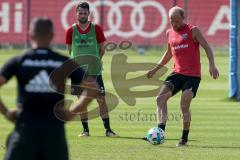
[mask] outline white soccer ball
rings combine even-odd
[[[155,127],[151,128],[148,132],[146,138],[147,136],[147,139],[151,144],[156,145],[164,143],[164,137],[165,133],[164,132],[161,128]]]

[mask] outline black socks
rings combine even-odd
[[[165,130],[166,124],[160,123],[158,124],[158,128],[161,128],[164,132]]]
[[[181,139],[185,140],[183,141],[188,141],[189,130],[184,130],[182,131],[182,135]]]
[[[110,126],[110,122],[109,118],[102,118],[103,123],[106,130],[109,131],[111,130]]]
[[[102,118],[103,124],[104,124],[104,128],[108,131],[111,131],[110,125],[110,121],[109,118]],[[82,124],[83,128],[83,129],[85,132],[89,132],[88,121],[88,119],[81,119]]]
[[[89,132],[88,123],[88,119],[81,119],[84,132]]]

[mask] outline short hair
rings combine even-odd
[[[50,34],[53,33],[53,23],[49,18],[45,17],[37,17],[33,19],[30,26],[30,32],[35,35],[40,36],[45,36]]]
[[[169,11],[169,17],[171,14],[178,13],[179,13],[181,17],[185,18],[185,16],[184,9],[178,6],[176,6],[172,7]]]
[[[81,2],[77,5],[76,10],[77,12],[79,9],[80,8],[87,9],[89,12],[89,8],[90,8],[88,3],[86,2]]]

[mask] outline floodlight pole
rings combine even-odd
[[[24,47],[25,49],[29,48],[30,44],[29,36],[28,35],[30,22],[31,16],[31,0],[27,0],[26,9],[26,25],[25,29],[26,27],[25,36],[25,42]]]
[[[177,5],[177,0],[173,0],[172,7],[173,5],[173,7]]]
[[[104,0],[100,0],[100,5],[101,3],[100,8],[100,25],[103,29],[104,27]]]
[[[188,4],[189,0],[184,0],[184,6],[185,18],[185,22],[187,22],[188,14]]]

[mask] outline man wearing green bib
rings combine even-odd
[[[117,135],[111,130],[108,109],[105,98],[105,90],[101,72],[102,70],[102,64],[101,60],[105,52],[104,47],[104,43],[106,40],[103,31],[100,26],[89,21],[88,22],[88,18],[90,13],[89,8],[89,4],[86,2],[81,2],[76,6],[76,11],[78,22],[67,29],[66,34],[66,42],[67,48],[71,57],[85,70],[86,74],[90,75],[95,77],[98,84],[100,88],[101,92],[100,96],[96,99],[98,103],[100,110],[100,114],[103,121],[104,126],[106,130],[105,135],[108,137],[116,137]],[[89,136],[88,118],[87,109],[86,107],[83,114],[81,114],[81,120],[83,128],[83,132],[79,136],[84,137]]]

